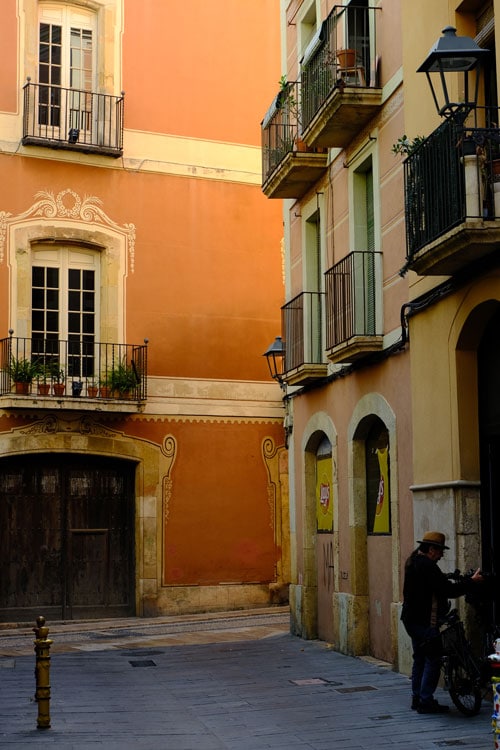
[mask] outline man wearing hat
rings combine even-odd
[[[403,603],[401,619],[412,640],[413,651],[412,686],[412,701],[411,708],[422,714],[447,712],[449,707],[438,703],[434,696],[440,676],[441,661],[439,655],[428,655],[423,644],[431,638],[438,635],[440,622],[449,609],[448,598],[455,598],[466,593],[470,581],[477,582],[483,580],[479,568],[468,581],[454,583],[446,577],[437,564],[447,549],[445,535],[435,530],[424,533],[423,539],[417,542],[418,548],[414,550],[406,562],[403,595]]]

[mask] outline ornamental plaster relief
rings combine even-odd
[[[9,248],[11,232],[17,225],[30,225],[39,227],[43,238],[47,237],[46,231],[53,221],[54,226],[75,230],[74,238],[84,241],[89,233],[93,244],[97,243],[102,244],[102,240],[110,230],[124,239],[127,262],[130,272],[134,273],[135,263],[135,225],[131,223],[120,226],[109,217],[101,207],[103,202],[96,196],[81,196],[69,187],[55,195],[49,191],[40,191],[35,194],[35,201],[25,212],[15,215],[5,211],[0,211],[0,263],[4,262],[5,255]],[[95,227],[102,229],[104,234],[99,236],[99,230]]]

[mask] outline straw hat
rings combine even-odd
[[[449,549],[449,547],[445,545],[446,538],[444,534],[440,532],[434,531],[430,531],[425,533],[422,540],[417,540],[418,544],[426,543],[436,547],[440,547],[444,549]]]

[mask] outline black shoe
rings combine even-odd
[[[420,704],[420,698],[417,696],[413,696],[412,699],[411,708],[412,710],[416,710],[419,708]]]
[[[441,714],[449,712],[449,706],[440,704],[435,700],[430,702],[421,703],[417,709],[418,714]]]

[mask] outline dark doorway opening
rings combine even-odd
[[[500,410],[500,306],[485,328],[478,351],[478,400],[479,406],[481,501],[481,529],[482,569],[493,574],[498,582],[500,574]],[[498,622],[500,614],[500,593],[498,585],[493,586],[494,599],[490,615]]]

